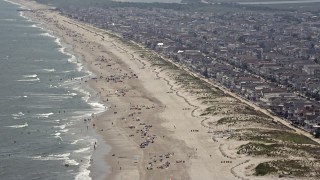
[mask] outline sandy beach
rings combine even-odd
[[[80,54],[86,67],[95,75],[83,81],[89,84],[96,92],[93,96],[100,98],[101,102],[107,107],[105,113],[99,115],[90,123],[91,128],[95,128],[108,144],[112,146],[111,151],[106,154],[104,159],[93,159],[90,176],[94,179],[168,179],[182,179],[274,179],[274,176],[257,177],[252,175],[254,169],[259,163],[274,159],[273,157],[254,157],[236,153],[238,147],[249,142],[230,137],[232,132],[245,127],[256,128],[263,130],[281,130],[294,133],[294,131],[308,135],[300,130],[293,130],[289,128],[289,124],[279,118],[274,117],[268,112],[245,101],[216,84],[199,80],[196,74],[189,73],[181,67],[168,64],[159,56],[132,43],[126,43],[108,32],[65,17],[55,11],[47,10],[49,8],[31,1],[15,0],[14,1],[36,11],[24,11],[25,15],[34,21],[39,22],[56,36],[61,38],[64,43],[72,45],[74,53]],[[240,123],[236,125],[219,124],[221,119],[226,120],[230,118],[239,118]],[[110,168],[103,172],[98,168],[100,161],[106,161]],[[259,117],[263,118],[264,122],[249,121],[251,117]],[[94,148],[101,152],[99,142]],[[109,173],[104,177],[105,172]]]

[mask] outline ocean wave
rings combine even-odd
[[[6,2],[19,6],[20,8],[24,8],[26,7],[21,4],[14,2],[13,2],[9,0],[3,0]]]
[[[84,99],[87,103],[90,97],[90,93],[82,88],[78,87],[73,87],[72,90],[79,92],[84,95],[82,98],[83,99]]]
[[[43,62],[45,60],[41,59],[36,59],[32,61],[36,62]]]
[[[71,93],[68,95],[75,96],[79,94],[76,93]]]
[[[106,107],[104,106],[105,105],[98,102],[89,102],[88,104],[97,112],[99,113],[105,111]]]
[[[59,154],[55,155],[53,154],[46,156],[35,156],[31,158],[34,160],[50,161],[53,160],[64,160],[64,163],[70,165],[79,165],[79,163],[75,160],[69,158],[69,156],[72,154],[70,153],[67,153],[63,154]]]
[[[58,48],[60,49],[58,50],[64,54],[66,53],[64,51],[65,47],[62,47],[62,44],[60,38],[56,38],[54,42],[60,46],[62,48]]]
[[[90,150],[90,147],[85,147],[87,148],[83,148],[73,151],[76,153],[82,153]]]
[[[69,129],[63,129],[59,131],[65,133],[69,131]]]
[[[88,169],[90,166],[91,165],[89,159],[90,161],[91,156],[86,156],[83,158],[88,159],[82,163],[81,164],[80,169],[79,167],[79,172],[76,176],[75,179],[78,180],[91,180],[91,177],[89,176],[90,172],[90,170]]]
[[[71,159],[67,159],[66,161],[65,159],[66,164],[71,165],[79,165],[79,163],[75,160]]]
[[[37,76],[37,78],[29,79],[31,78],[28,79],[24,79],[18,80],[16,81],[23,82],[33,82],[40,81],[40,80]]]
[[[70,94],[47,94],[43,93],[45,94],[35,93],[29,93],[28,95],[39,98],[45,98],[45,100],[56,101],[63,101],[63,100],[72,98],[72,95]],[[59,87],[55,86],[50,85],[51,88],[57,88]]]
[[[37,74],[32,74],[34,75],[23,75],[23,77],[28,78],[36,78],[37,76]]]
[[[63,141],[62,137],[61,136],[60,137],[61,133],[57,131],[55,131],[55,134],[52,134],[53,136],[61,141]]]
[[[70,143],[71,144],[77,144],[79,141],[83,141],[85,139],[80,139],[76,140]]]
[[[81,63],[77,60],[76,56],[69,54],[71,56],[68,60],[68,62],[73,63],[77,65],[77,71],[79,72],[83,70],[84,66],[81,64],[83,63]]]
[[[35,115],[36,117],[41,118],[47,118],[55,113],[51,112],[50,113],[36,114]]]
[[[76,56],[66,51],[67,47],[63,45],[60,39],[61,38],[56,38],[55,43],[59,45],[61,47],[57,50],[63,54],[68,56],[71,58],[68,58],[68,62],[73,63],[77,65],[77,71],[79,71],[79,72],[83,70],[83,66],[78,60]]]
[[[22,98],[21,96],[3,96],[5,97],[0,97],[0,101],[3,100],[16,100]]]
[[[54,155],[54,154],[46,156],[36,156],[32,157],[32,159],[37,160],[61,160],[65,159],[69,157],[71,153],[66,153],[64,154],[60,154]]]
[[[40,36],[51,37],[49,38],[54,38],[56,37],[51,34],[47,32],[45,33],[41,33]]]
[[[52,85],[48,86],[51,88],[58,88],[58,86]]]
[[[0,20],[5,21],[17,21],[17,19],[0,19]]]
[[[41,69],[44,71],[49,72],[53,72],[57,71],[53,68],[51,69]]]
[[[16,114],[11,114],[12,118],[16,120],[19,119],[21,118],[19,117],[26,115],[24,113],[20,112]]]
[[[17,125],[7,126],[5,127],[16,128],[23,128],[28,126],[28,123],[26,123],[22,125]]]
[[[66,125],[67,124],[65,124],[58,126],[53,126],[56,128],[65,129]],[[60,120],[59,119],[59,121],[60,121]]]
[[[39,28],[37,24],[33,24],[28,27]]]
[[[25,113],[20,112],[16,114],[10,114],[14,117],[20,117],[26,114],[23,114]]]

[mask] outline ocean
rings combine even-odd
[[[72,53],[71,47],[62,43],[60,39],[55,37],[49,32],[44,29],[40,25],[25,18],[22,12],[16,11],[20,7],[5,1],[0,1],[0,138],[0,180],[34,179],[57,180],[81,179],[85,180],[90,179],[90,164],[94,150],[93,146],[95,142],[108,152],[110,148],[103,142],[90,123],[92,114],[98,114],[106,109],[96,98],[92,98],[94,93],[82,80],[93,76],[81,63],[81,58]]]

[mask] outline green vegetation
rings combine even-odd
[[[308,165],[306,161],[300,160],[276,160],[274,161],[273,161],[261,163],[255,168],[255,175],[262,175],[278,173],[278,174],[283,176],[286,175],[292,175],[298,177],[306,177],[310,174],[316,174],[315,176],[319,177],[318,169],[317,168],[313,168]]]
[[[281,151],[281,149],[283,146],[284,145],[274,144],[269,144],[269,145],[258,143],[250,142],[250,143],[243,145],[241,145],[238,149],[237,153],[240,154],[256,155],[260,155],[275,156],[279,155],[278,151]]]
[[[259,116],[264,118],[268,118],[270,117],[261,112],[256,110],[253,108],[247,105],[243,105],[241,106],[236,106],[234,109],[235,112],[241,114],[247,114]]]
[[[239,140],[243,140],[256,141],[268,143],[281,143],[302,144],[309,144],[318,145],[318,143],[317,143],[311,139],[303,135],[298,134],[294,132],[285,131],[281,129],[279,130],[271,130],[257,129],[251,128],[253,129],[245,129],[237,130],[237,133],[231,137]]]
[[[157,66],[162,68],[163,69],[169,69],[178,70],[178,67],[170,62],[169,62],[165,60],[161,57],[157,55],[150,55],[146,58],[149,59],[152,65],[153,66]]]
[[[223,108],[218,106],[218,105],[216,106],[211,106],[206,108],[203,112],[203,113],[200,114],[200,116],[214,115],[221,114],[226,114],[224,113],[223,113],[222,109]]]
[[[319,159],[319,154],[320,148],[319,146],[315,146],[309,145],[308,146],[304,145],[286,144],[280,143],[267,144],[252,142],[242,145],[237,148],[238,149],[237,153],[240,154],[245,154],[257,156],[264,156],[279,157],[283,157],[283,158],[291,156],[302,158],[311,157],[317,159]]]
[[[109,37],[114,39],[115,40],[119,41],[124,44],[131,47],[132,48],[136,50],[142,50],[142,48],[138,45],[135,43],[131,41],[126,40],[119,36],[113,33],[107,32],[102,33],[109,36]]]
[[[263,176],[269,174],[277,172],[276,168],[275,168],[271,166],[267,163],[262,163],[258,165],[255,169],[255,175],[259,176]]]
[[[224,117],[220,119],[217,121],[218,126],[219,125],[224,124],[237,123],[235,122],[239,119],[235,117]]]

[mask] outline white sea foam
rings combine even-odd
[[[73,55],[68,53],[69,56],[71,56],[68,60],[68,62],[73,63],[77,65],[77,71],[79,71],[79,72],[83,70],[83,66],[82,63],[81,63],[77,60],[76,56]]]
[[[38,28],[37,24],[34,24],[30,25],[30,27],[37,28]]]
[[[54,38],[56,37],[51,34],[47,32],[46,33],[42,33],[39,35],[52,38]]]
[[[58,88],[58,86],[51,85],[48,87],[53,88]]]
[[[38,78],[31,78],[18,80],[16,81],[23,82],[34,82],[39,81],[41,80],[37,77]]]
[[[74,141],[70,144],[76,144],[80,141],[83,141],[85,139],[79,139]]]
[[[81,97],[87,102],[88,101],[90,97],[90,93],[87,91],[86,91],[83,89],[79,87],[73,87],[72,89],[75,91],[77,91],[83,94],[85,96]]]
[[[97,112],[95,113],[100,113],[104,111],[105,111],[106,108],[105,107],[103,104],[96,102],[89,102],[91,103],[87,103]]]
[[[86,152],[90,150],[90,147],[85,147],[87,148],[83,148],[73,151],[76,153],[81,153]]]
[[[46,156],[35,156],[31,158],[34,160],[50,161],[53,160],[64,160],[64,163],[70,165],[79,165],[79,163],[75,160],[69,158],[70,154],[71,153],[66,153],[64,154],[60,154],[54,155],[54,154]]]
[[[28,126],[28,123],[26,123],[22,125],[16,125],[8,126],[6,127],[17,128],[23,128]]]
[[[75,179],[78,180],[91,180],[91,177],[89,176],[90,172],[91,171],[87,169],[90,167],[90,163],[89,158],[90,160],[91,156],[86,156],[83,158],[88,159],[82,163],[81,164],[80,169],[79,167],[79,172],[76,176]]]
[[[53,72],[57,71],[53,68],[51,69],[41,69],[44,71],[49,72]]]
[[[53,126],[56,128],[65,129],[66,125],[67,124],[65,124],[58,126]],[[60,121],[60,120],[59,119],[59,121]]]
[[[47,118],[55,113],[51,112],[50,113],[36,114],[35,115],[36,117],[41,118]]]
[[[65,133],[69,131],[69,129],[64,129],[59,131]]]
[[[32,61],[36,62],[43,62],[45,60],[41,59],[36,59]]]
[[[66,161],[65,159],[65,163],[69,165],[79,165],[79,163],[75,160],[71,159],[67,159]]]
[[[17,81],[24,82],[31,82],[40,81],[40,80],[37,76],[36,74],[31,74],[33,75],[24,75],[22,76],[26,79],[17,80]]]
[[[14,117],[20,117],[26,114],[23,114],[25,113],[20,112],[16,114],[10,114]]]
[[[16,120],[19,119],[21,118],[19,117],[26,115],[24,113],[20,112],[16,114],[11,114],[12,118]]]
[[[61,46],[63,45],[62,44],[60,38],[56,38],[55,41],[55,43],[59,45],[59,46],[63,48],[59,48],[60,52],[65,53],[64,49],[66,48]]]
[[[43,156],[36,156],[32,157],[32,159],[37,160],[62,160],[69,159],[70,153],[66,153],[64,154],[59,154],[55,155],[51,154],[53,155]]]
[[[70,93],[69,95],[74,96],[78,95],[75,93]]]
[[[23,75],[23,77],[28,78],[36,78],[38,76],[35,74],[31,75]]]
[[[55,130],[55,134],[51,134],[56,138],[61,140],[59,141],[63,141],[63,140],[61,136],[60,137],[61,133],[56,131]]]
[[[68,56],[70,56],[70,59],[69,57],[68,62],[73,63],[77,65],[77,71],[82,71],[83,69],[83,65],[80,63],[78,61],[76,56],[66,51],[67,48],[64,46],[63,45],[61,42],[60,38],[56,38],[55,41],[60,47],[59,50],[59,52]]]

